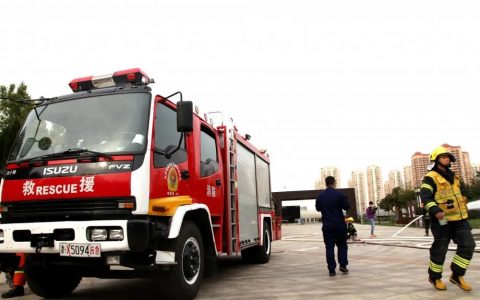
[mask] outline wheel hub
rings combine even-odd
[[[198,276],[201,264],[201,260],[200,251],[198,244],[196,240],[190,237],[185,243],[183,251],[183,273],[186,280],[189,284],[193,283]]]

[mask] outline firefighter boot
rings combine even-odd
[[[450,282],[453,283],[465,291],[471,291],[472,289],[471,285],[466,282],[463,277],[458,275],[452,274],[450,278]]]
[[[24,287],[22,286],[15,286],[15,287],[6,292],[1,295],[2,298],[9,298],[23,296],[24,294]]]
[[[438,290],[446,290],[447,288],[444,282],[440,279],[430,279],[429,277],[429,282]]]

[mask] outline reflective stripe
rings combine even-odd
[[[455,255],[452,262],[453,263],[460,267],[464,269],[467,269],[469,264],[470,264],[470,261],[461,257],[457,255]]]
[[[425,205],[425,209],[428,211],[431,207],[436,206],[438,205],[433,201],[432,201],[430,202],[429,202]]]
[[[454,259],[452,262],[454,264],[461,268],[466,269],[467,269],[468,265],[462,264],[464,263],[458,262],[458,261]]]
[[[469,264],[470,262],[470,260],[463,258],[457,254],[457,255],[454,256],[454,259],[457,259],[462,262],[466,264]]]
[[[424,188],[429,189],[433,194],[433,187],[428,184],[424,183],[421,185],[421,188]]]
[[[433,263],[431,260],[429,266],[432,271],[438,273],[442,273],[443,271],[443,265],[440,265]]]

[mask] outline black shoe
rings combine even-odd
[[[339,270],[345,274],[348,274],[349,272],[349,270],[345,267],[347,266],[341,266],[340,265]]]
[[[6,292],[1,295],[2,298],[9,298],[23,296],[24,294],[24,287],[22,286],[17,286]]]
[[[335,270],[330,270],[329,273],[330,278],[331,277],[336,276],[336,274]]]

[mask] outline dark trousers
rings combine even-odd
[[[425,233],[427,236],[429,233],[430,223],[431,223],[429,218],[425,218],[423,219],[424,223]]]
[[[445,225],[441,225],[435,220],[431,222],[431,230],[434,237],[434,241],[430,249],[430,264],[428,272],[431,279],[440,279],[442,276],[443,266],[450,241],[451,239],[457,246],[456,254],[453,259],[450,268],[455,275],[462,276],[464,275],[473,256],[473,253],[476,246],[475,242],[471,233],[471,227],[467,220],[449,222]]]
[[[326,249],[326,258],[329,270],[332,271],[336,269],[336,265],[334,249],[335,245],[337,246],[338,250],[338,263],[342,266],[348,266],[347,252],[348,250],[346,234],[346,229],[336,230],[327,230],[323,229],[323,236]]]

